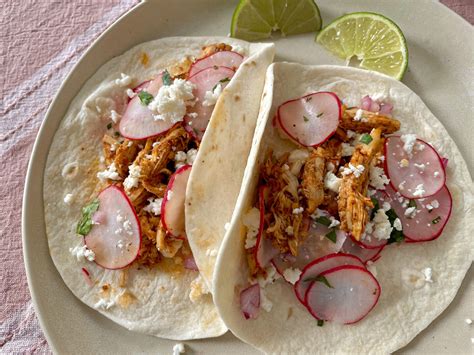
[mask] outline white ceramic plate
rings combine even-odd
[[[27,175],[23,207],[23,233],[24,255],[30,290],[40,322],[49,344],[56,353],[86,354],[91,353],[171,353],[174,342],[131,332],[115,324],[80,302],[66,287],[55,268],[49,255],[45,231],[42,194],[42,178],[47,155],[54,134],[71,101],[84,83],[102,64],[139,43],[161,37],[185,35],[228,35],[233,9],[238,1],[188,0],[146,1],[121,18],[95,42],[75,67],[61,87],[47,113],[34,147]],[[474,52],[472,27],[460,17],[436,1],[371,1],[317,0],[325,24],[345,13],[356,11],[372,11],[381,13],[393,19],[402,29],[408,41],[410,58],[408,71],[403,81],[412,89],[419,94],[432,111],[443,123],[456,142],[468,165],[471,176],[474,171],[474,156],[472,107]],[[468,274],[455,300],[441,316],[411,342],[401,353],[471,353],[473,330],[464,322],[464,318],[474,318],[473,300],[474,290],[471,270]],[[344,64],[314,43],[312,34],[276,39],[277,60],[295,61],[307,64]],[[216,339],[186,342],[186,353],[225,354],[252,354],[258,352],[229,333]]]

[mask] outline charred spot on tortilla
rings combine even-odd
[[[240,99],[240,96],[236,94],[234,95],[234,99],[237,103]]]

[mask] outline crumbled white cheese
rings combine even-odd
[[[216,103],[219,97],[222,92],[222,86],[221,84],[217,84],[213,89],[214,90],[206,91],[205,94],[203,103],[203,106],[214,106]]]
[[[342,155],[343,157],[348,156],[352,156],[353,152],[354,154],[355,147],[347,143],[342,142]]]
[[[394,221],[393,226],[397,231],[402,231],[402,224],[400,219],[398,218],[397,217]]]
[[[173,355],[177,355],[185,353],[185,348],[184,344],[180,343],[178,343],[173,346]]]
[[[422,197],[425,193],[424,185],[422,184],[420,184],[415,187],[415,193],[414,191],[413,196],[418,197]]]
[[[73,202],[74,198],[73,194],[69,193],[64,196],[64,203],[68,205],[69,205]]]
[[[101,309],[105,310],[109,309],[115,305],[115,300],[108,300],[108,301],[102,298],[100,298],[98,302],[94,304],[94,308],[97,309]]]
[[[386,212],[391,209],[391,206],[389,202],[385,201],[384,201],[382,205],[383,212],[384,211]]]
[[[190,112],[187,114],[190,118],[194,119],[198,117],[198,113],[194,112]],[[188,123],[191,125],[191,122]]]
[[[272,284],[281,277],[279,273],[277,271],[273,264],[271,264],[265,269],[266,273],[266,277],[261,276],[260,274],[257,278],[257,282],[259,283],[261,289],[264,289],[267,285]]]
[[[192,165],[194,162],[196,158],[198,152],[197,149],[191,149],[189,150],[188,150],[186,154],[187,154],[187,164],[188,164]]]
[[[175,160],[175,166],[177,169],[187,164],[192,165],[194,162],[196,158],[197,154],[197,149],[191,149],[187,152],[181,151],[176,152],[174,160]]]
[[[163,199],[161,198],[148,198],[148,205],[143,208],[143,210],[147,212],[152,213],[156,216],[162,215],[161,214],[161,207]]]
[[[398,186],[398,189],[403,191],[404,189],[404,185],[406,184],[406,180],[402,181]]]
[[[467,318],[468,319],[465,319],[466,324],[471,325],[473,323],[471,319]]]
[[[266,292],[261,286],[260,289],[260,307],[267,312],[270,312],[273,306],[273,304],[271,300],[269,300],[266,294]]]
[[[190,291],[189,296],[190,300],[194,303],[198,301],[200,298],[202,296],[209,293],[209,290],[204,280],[200,274],[191,282],[190,287]]]
[[[141,167],[137,165],[133,164],[129,166],[129,174],[125,180],[124,180],[123,184],[126,190],[130,190],[133,188],[138,186],[138,184],[141,172]]]
[[[215,249],[207,249],[206,252],[206,256],[213,257],[217,256],[217,250]]]
[[[356,113],[353,119],[355,121],[361,121],[363,114],[364,111],[362,109],[358,109],[356,112]]]
[[[182,121],[184,116],[186,113],[186,107],[194,105],[193,98],[194,100],[193,90],[195,89],[196,85],[188,81],[180,79],[175,79],[171,85],[163,85],[159,90],[157,94],[152,101],[148,104],[148,108],[153,112],[153,116],[155,120],[162,120],[171,121],[171,123],[176,123]]]
[[[435,171],[433,175],[434,175],[435,178],[440,176],[440,172],[439,171]]]
[[[373,225],[373,231],[372,235],[378,239],[381,240],[385,239],[389,239],[392,231],[392,227],[391,225],[388,217],[383,209],[378,209],[372,221]]]
[[[299,279],[302,272],[300,269],[296,268],[290,268],[292,267],[285,269],[283,273],[283,278],[284,276],[285,280],[294,285]]]
[[[107,170],[103,171],[97,173],[97,177],[103,182],[104,182],[108,179],[113,180],[119,180],[121,179],[118,173],[114,162],[108,168]]]
[[[257,237],[258,232],[260,223],[260,211],[256,208],[251,208],[243,217],[243,223],[247,228],[246,238],[245,245],[245,249],[250,249],[256,245]]]
[[[430,267],[426,267],[428,268],[425,268],[421,271],[423,274],[426,282],[433,283],[432,276],[432,269]]]
[[[120,121],[121,115],[119,114],[114,110],[111,110],[110,112],[111,116],[111,120],[115,123],[118,123],[119,119]]]
[[[244,56],[246,54],[245,51],[245,50],[242,46],[238,45],[233,45],[232,47],[232,51],[233,51],[240,54]]]
[[[121,78],[115,80],[115,83],[120,86],[122,87],[126,87],[130,85],[132,83],[132,79],[130,76],[123,73],[121,73]]]
[[[431,203],[426,205],[426,208],[430,211],[434,209],[439,208],[439,202],[435,199],[436,200],[432,200]]]
[[[357,178],[361,176],[365,169],[366,168],[362,165],[359,165],[356,167],[350,163],[349,162],[348,167],[344,167],[342,171],[342,175],[346,175],[353,174]]]
[[[426,170],[425,169],[425,164],[420,164],[414,163],[414,166],[422,171]]]
[[[293,209],[292,213],[296,215],[299,214],[303,213],[304,209],[303,207],[300,207]]]
[[[131,222],[129,220],[125,220],[123,223],[123,225],[124,229],[127,234],[132,235],[133,233]]]
[[[86,245],[78,245],[73,248],[69,248],[69,252],[78,260],[76,261],[81,261],[85,259],[91,262],[95,260],[95,254],[92,250],[88,249]]]
[[[390,180],[387,177],[384,172],[384,169],[376,166],[371,166],[370,169],[370,173],[369,184],[375,188],[376,189],[380,190],[384,190],[385,189],[385,185],[389,184]]]
[[[416,214],[416,207],[410,207],[405,210],[404,215],[409,218],[414,218]]]
[[[132,89],[128,88],[127,90],[126,88],[126,92],[127,96],[131,99],[135,97],[137,95]]]
[[[412,152],[417,139],[415,134],[405,134],[400,137],[400,138],[404,143],[404,144],[403,148],[410,158],[412,156]]]
[[[369,260],[366,264],[367,269],[375,278],[377,275],[377,273],[375,263],[373,261]]]
[[[335,174],[330,171],[325,175],[324,182],[324,187],[327,189],[335,192],[338,193],[342,182],[342,179],[337,177]]]
[[[329,216],[329,218],[331,222],[329,226],[327,227],[329,228],[333,228],[338,226],[339,224],[340,226],[340,221],[339,221],[332,216]]]
[[[400,166],[398,167],[405,168],[409,166],[409,161],[406,159],[404,158],[400,160],[398,165]]]

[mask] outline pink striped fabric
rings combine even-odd
[[[1,89],[0,152],[0,195],[2,199],[0,234],[0,353],[49,353],[50,351],[36,318],[28,290],[22,257],[20,224],[21,218],[21,201],[24,179],[28,160],[34,140],[48,105],[63,79],[94,39],[122,14],[132,8],[139,0],[64,1],[42,0],[23,0],[21,1],[2,1],[0,16],[0,71]],[[456,11],[472,23],[474,22],[474,5],[472,0],[443,0],[442,2]]]

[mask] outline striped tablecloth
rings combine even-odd
[[[93,40],[122,14],[137,4],[138,0],[63,1],[43,0],[35,1],[31,0],[5,1],[0,6],[0,74],[1,86],[0,155],[0,195],[2,200],[0,234],[0,353],[49,353],[50,350],[37,321],[28,290],[21,249],[21,201],[27,164],[34,140],[47,108],[64,78]],[[441,1],[472,23],[474,22],[474,2],[470,0],[445,0]]]

